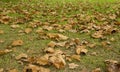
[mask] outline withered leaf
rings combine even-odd
[[[27,66],[25,66],[23,72],[49,72],[51,71],[47,68],[41,67],[34,65],[30,64]]]
[[[56,42],[52,41],[50,41],[47,46],[50,47],[54,48],[56,46]]]
[[[32,32],[32,29],[30,28],[26,28],[25,31],[26,35],[27,34]]]
[[[4,31],[2,30],[0,30],[0,34],[4,34]]]
[[[9,72],[18,72],[18,70],[16,69],[13,69],[9,70]]]
[[[78,55],[81,54],[85,54],[89,51],[86,49],[86,46],[77,46],[76,48],[76,52]]]
[[[15,29],[21,27],[18,25],[11,25],[11,28]]]
[[[95,68],[97,69],[92,70],[92,72],[102,72],[100,68]]]
[[[23,58],[26,59],[28,58],[28,55],[24,53],[19,54],[17,57],[16,55],[16,60],[19,60]]]
[[[6,49],[4,50],[0,50],[0,55],[2,55],[12,52],[12,50]]]
[[[120,63],[118,61],[114,60],[105,60],[105,63],[107,72],[119,72],[120,70]]]
[[[74,69],[78,67],[79,65],[74,63],[70,63],[69,66],[70,69]]]
[[[48,55],[43,55],[45,56],[39,57],[36,59],[36,63],[40,65],[45,65],[49,64],[48,56],[49,57]]]
[[[71,58],[76,60],[80,61],[80,55],[72,55]]]
[[[45,51],[47,53],[54,53],[56,51],[54,49],[49,47],[50,48],[45,48],[44,52]]]
[[[54,56],[50,57],[50,61],[56,68],[61,69],[59,68],[64,68],[66,64],[65,60],[63,59],[62,55],[57,55],[59,56]]]
[[[23,45],[23,41],[21,40],[15,40],[12,42],[12,46],[19,46]]]

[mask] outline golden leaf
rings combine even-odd
[[[50,56],[47,55],[43,55],[45,56],[39,57],[36,59],[36,63],[40,65],[47,65],[49,63],[48,58]]]
[[[46,68],[37,66],[35,65],[29,64],[29,65],[24,67],[23,72],[50,72],[50,70]]]
[[[18,72],[18,70],[16,69],[13,69],[9,70],[9,72]]]
[[[78,67],[79,65],[74,63],[70,63],[69,66],[70,69],[74,69]]]
[[[21,40],[15,40],[12,42],[12,46],[19,46],[23,45],[23,41]]]
[[[13,50],[4,49],[6,50],[0,50],[0,55],[3,55],[12,51]]]
[[[30,28],[26,28],[25,31],[26,35],[27,34],[32,32],[32,29]]]
[[[26,59],[28,58],[28,55],[24,53],[19,54],[17,57],[16,55],[16,60],[19,60],[23,58]]]
[[[80,61],[80,55],[72,55],[71,58],[76,60]]]
[[[0,30],[0,34],[4,34],[4,31],[2,30]]]
[[[97,69],[92,70],[92,72],[102,72],[100,68],[95,68]]]
[[[45,51],[47,53],[54,53],[56,51],[54,49],[49,47],[50,48],[45,48],[44,52]]]
[[[76,48],[76,52],[78,55],[81,54],[85,54],[89,51],[86,49],[85,50],[86,46],[77,46]]]
[[[50,47],[54,48],[56,44],[54,41],[50,41],[52,42],[49,42],[47,46]]]

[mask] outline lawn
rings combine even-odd
[[[113,60],[120,61],[120,1],[116,0],[19,0],[21,1],[13,0],[0,0],[0,72],[13,72],[14,70],[18,70],[14,72],[17,72],[30,72],[37,72],[36,67],[32,69],[34,70],[33,71],[25,70],[27,66],[27,65],[31,64],[36,66],[50,69],[50,71],[51,72],[82,72],[82,70],[86,70],[86,72],[90,72],[96,68],[100,68],[101,72],[105,72],[106,71],[105,60]],[[47,54],[47,55],[51,55],[50,58],[51,60],[51,57],[56,57],[55,54],[56,53],[59,55],[59,53],[57,53],[57,50],[61,50],[63,54],[60,54],[64,60],[66,64],[60,64],[56,65],[55,61],[53,59],[53,62],[49,61],[47,61],[51,64],[46,63],[48,64],[43,65],[44,61],[38,60],[41,57]],[[77,66],[72,69],[68,65],[72,63],[79,65]],[[73,57],[73,59],[72,60],[72,55],[80,56],[80,61],[77,59]],[[50,44],[51,40],[55,42],[55,46],[54,47],[54,43]],[[81,50],[83,47],[83,51],[76,50],[80,48]],[[48,49],[52,49],[52,52]],[[58,63],[59,61],[59,57],[58,58]],[[40,72],[44,72],[45,71],[40,71]],[[32,61],[32,60],[32,59],[36,61]],[[24,52],[24,55],[20,55],[23,54]]]

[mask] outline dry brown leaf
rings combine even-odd
[[[56,51],[54,49],[49,47],[50,48],[45,48],[44,52],[49,53],[54,53]]]
[[[80,55],[73,55],[72,54],[71,59],[74,59],[80,61]]]
[[[28,58],[28,55],[24,53],[19,54],[17,57],[16,55],[16,60],[19,60],[23,58],[26,59]]]
[[[12,50],[4,49],[6,50],[0,50],[0,55],[2,55],[12,52]]]
[[[35,65],[30,64],[27,66],[25,66],[23,72],[50,72],[50,70],[46,68],[37,66]]]
[[[21,27],[18,25],[11,25],[11,28],[15,29]]]
[[[45,56],[39,57],[36,59],[36,63],[40,65],[45,65],[49,64],[48,56],[49,57],[48,55],[43,55]]]
[[[0,34],[4,34],[4,31],[2,30],[0,30]]]
[[[92,35],[93,38],[102,38],[103,36],[103,31],[101,30],[99,31],[97,31],[93,34]]]
[[[56,42],[52,41],[50,41],[47,46],[50,47],[54,48],[56,46]]]
[[[0,20],[1,23],[8,24],[9,23],[11,18],[8,16],[3,16]]]
[[[27,34],[32,32],[32,29],[30,28],[26,28],[25,31],[26,35]]]
[[[12,46],[19,46],[23,45],[23,41],[21,40],[15,40],[12,42]]]
[[[50,57],[50,61],[56,68],[61,69],[59,68],[64,68],[66,64],[65,60],[63,59],[62,55],[56,55],[58,56],[54,56]]]
[[[86,46],[77,46],[76,48],[76,52],[78,55],[81,54],[85,54],[89,51],[86,49],[85,50]]]
[[[92,70],[92,72],[102,72],[100,68],[95,68],[97,69]]]
[[[74,63],[70,63],[69,66],[70,69],[74,69],[78,67],[79,65]]]
[[[4,69],[2,68],[0,68],[0,72],[4,72]]]
[[[1,39],[0,38],[0,43],[4,43],[5,41]]]
[[[120,63],[118,61],[114,60],[105,60],[105,63],[107,72],[120,72]]]
[[[53,33],[48,33],[47,35],[50,39],[59,40],[67,40],[68,38],[68,37],[61,34]]]
[[[9,72],[18,72],[18,70],[16,69],[13,69],[9,70]]]
[[[49,31],[53,29],[53,27],[49,26],[43,26],[42,28],[45,30]]]

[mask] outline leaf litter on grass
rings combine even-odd
[[[112,36],[112,35],[120,32],[119,27],[119,23],[116,19],[120,16],[119,8],[115,5],[116,6],[115,8],[118,12],[114,13],[106,11],[105,14],[101,12],[96,11],[93,7],[93,5],[87,6],[87,2],[83,7],[84,2],[77,2],[79,3],[78,5],[70,3],[66,3],[64,6],[60,6],[59,4],[54,7],[53,5],[53,7],[48,4],[49,5],[44,4],[44,2],[39,2],[42,4],[34,4],[34,3],[30,5],[23,2],[22,3],[18,3],[17,5],[10,4],[11,8],[7,8],[1,7],[0,23],[3,24],[9,24],[7,25],[11,27],[9,28],[16,29],[20,28],[22,29],[17,33],[26,33],[21,36],[30,35],[31,35],[33,31],[34,33],[39,36],[35,39],[42,40],[50,40],[49,44],[48,42],[44,48],[43,46],[43,55],[41,56],[37,55],[35,56],[31,56],[26,53],[21,53],[17,56],[15,56],[16,61],[22,65],[24,67],[22,71],[25,72],[52,72],[49,68],[50,66],[54,66],[58,69],[65,69],[68,65],[70,69],[74,69],[79,68],[80,65],[74,63],[74,60],[80,62],[83,55],[85,55],[86,56],[89,52],[89,48],[94,49],[97,45],[97,43],[92,43],[91,41],[79,39],[80,38],[70,38],[72,37],[66,35],[65,33],[70,32],[76,34],[86,34],[92,39],[96,39],[100,40],[100,44],[104,47],[108,47],[110,46],[112,42],[109,42],[111,41],[115,41],[115,39],[111,37],[110,41],[109,41],[107,37],[108,35]],[[25,44],[27,42],[21,39],[15,40],[14,38],[14,40],[11,44],[12,47],[23,47]],[[118,62],[116,67],[116,65],[107,64],[107,68],[108,72],[119,72],[119,64]],[[5,50],[0,50],[0,55],[4,55],[13,51],[10,49],[3,49]],[[13,13],[11,14],[17,13],[22,16],[15,17],[9,16],[9,13]],[[101,72],[101,69],[96,67],[97,68],[91,71],[93,72]],[[5,35],[4,30],[0,28],[0,35]],[[10,72],[17,72],[18,70],[13,68],[8,71]],[[92,8],[92,14],[88,14],[87,10],[91,10]],[[81,12],[71,14],[74,11],[79,11]],[[93,52],[92,55],[96,56],[97,52]],[[1,67],[0,71],[5,71]],[[27,26],[22,28],[21,27],[21,26],[23,25]],[[84,70],[82,71],[88,71],[86,70],[82,69]],[[110,61],[105,61],[108,62],[112,62]]]

